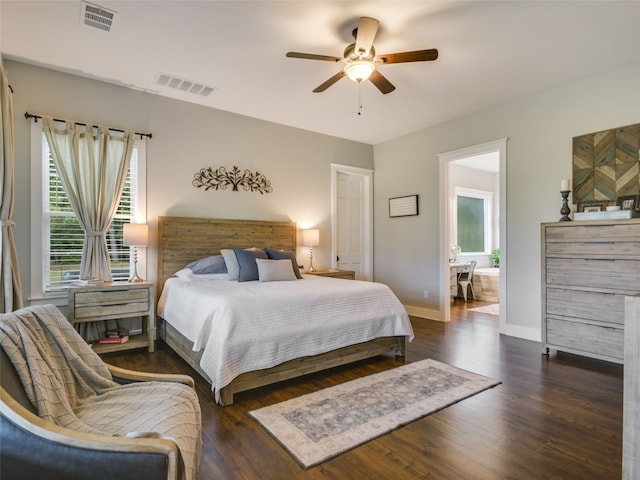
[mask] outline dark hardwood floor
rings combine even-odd
[[[448,324],[412,317],[416,338],[408,345],[406,359],[377,358],[237,395],[233,406],[222,408],[215,404],[207,384],[161,341],[157,353],[131,352],[105,355],[105,360],[118,366],[146,371],[187,373],[195,377],[201,403],[203,422],[203,453],[198,479],[417,479],[621,479],[623,371],[622,366],[573,355],[553,352],[549,357],[541,355],[540,344],[498,334],[498,317],[467,310],[487,303],[470,301],[466,305],[457,299],[452,308],[452,321]],[[320,465],[305,471],[248,415],[248,411],[360,377],[426,358],[431,358],[500,380],[501,384],[369,442]]]

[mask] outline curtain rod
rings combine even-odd
[[[33,114],[28,113],[30,112],[25,112],[24,116],[28,119],[34,118],[36,122],[42,117],[41,115]],[[143,133],[135,132],[135,134],[141,137],[145,137],[152,138],[152,133]],[[106,127],[110,130],[124,133],[124,130],[110,127]],[[87,124],[82,122],[73,121],[74,124],[83,126],[87,127]],[[65,122],[68,120],[54,118],[54,121]]]

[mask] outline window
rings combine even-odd
[[[453,225],[455,230],[453,238],[456,238],[456,243],[461,247],[462,253],[490,253],[492,242],[492,201],[493,193],[460,188],[455,189],[456,197],[456,219]]]
[[[79,277],[84,234],[72,209],[54,165],[49,146],[40,123],[32,122],[32,167],[34,172],[32,190],[32,273],[32,295],[36,296],[66,292],[68,284]],[[145,220],[146,210],[144,190],[145,178],[145,140],[135,140],[130,167],[123,192],[113,220],[106,238],[113,280],[128,280],[131,265],[130,248],[123,245],[123,224]]]

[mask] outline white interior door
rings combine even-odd
[[[372,172],[368,170],[356,169],[345,167],[335,170],[333,177],[333,220],[332,265],[336,268],[355,271],[356,279],[371,280],[372,276],[371,187]]]

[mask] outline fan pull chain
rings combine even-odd
[[[363,98],[362,89],[362,85],[360,82],[358,85],[358,106],[359,104],[357,115],[361,116],[363,105],[362,96]]]

